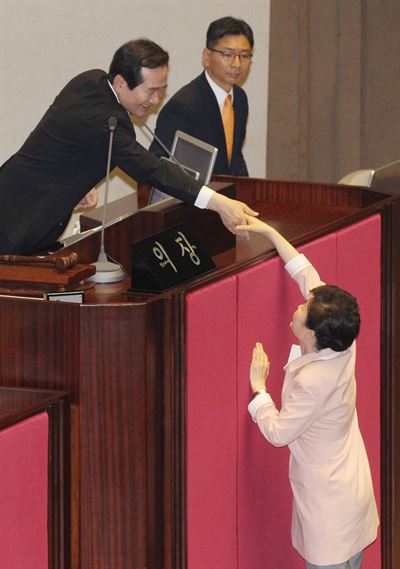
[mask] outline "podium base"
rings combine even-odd
[[[121,281],[125,279],[126,273],[120,265],[107,261],[102,262],[96,262],[91,264],[96,267],[96,273],[89,279],[97,283],[112,283]]]

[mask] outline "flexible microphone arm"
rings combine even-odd
[[[108,153],[106,175],[106,184],[104,197],[103,210],[101,233],[101,240],[100,251],[97,262],[95,262],[96,272],[90,279],[98,283],[110,283],[119,281],[125,279],[125,271],[119,264],[107,261],[104,244],[104,236],[106,224],[106,209],[108,201],[108,195],[112,149],[113,139],[114,132],[117,126],[117,118],[111,115],[108,119],[108,127],[110,132]]]
[[[100,251],[98,259],[99,262],[103,262],[107,261],[107,257],[105,251],[104,242],[105,226],[106,216],[106,212],[108,201],[108,195],[110,175],[110,170],[112,151],[113,140],[114,132],[116,128],[117,124],[117,118],[114,116],[110,116],[108,120],[108,127],[110,132],[108,154],[107,160],[106,175],[106,181],[104,198],[103,207],[102,226],[101,233],[101,240]]]
[[[172,153],[155,133],[145,122],[141,117],[137,117],[142,125],[153,137],[156,141],[167,154],[168,156],[181,170],[183,172],[188,176],[189,176],[184,167],[176,158]]]

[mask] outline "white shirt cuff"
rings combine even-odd
[[[272,404],[273,406],[273,402],[271,396],[266,392],[262,392],[252,399],[248,406],[248,410],[251,415],[254,422],[256,422],[256,418],[255,417],[258,409],[262,406],[266,404]]]
[[[206,186],[203,186],[200,191],[197,197],[194,205],[197,207],[202,209],[207,208],[210,199],[215,192],[210,188]]]
[[[302,254],[300,254],[288,261],[285,266],[285,269],[292,278],[298,273],[308,267],[312,266],[311,262]]]

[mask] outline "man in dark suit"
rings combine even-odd
[[[185,202],[217,211],[225,225],[233,232],[248,209],[246,205],[216,193],[191,178],[174,165],[159,160],[137,143],[131,116],[145,117],[151,105],[158,104],[167,84],[168,54],[159,46],[149,40],[136,40],[123,45],[115,54],[108,74],[101,70],[87,71],[74,78],[65,86],[21,148],[0,168],[0,254],[27,254],[48,249],[62,233],[75,206],[105,175],[110,132],[109,117],[115,117],[117,124],[115,131],[111,167],[117,166],[137,181],[147,181]]]
[[[224,17],[211,23],[207,32],[206,47],[203,51],[203,64],[205,71],[199,76],[179,90],[163,107],[157,119],[156,134],[167,147],[171,149],[176,130],[181,130],[218,148],[218,153],[214,169],[214,174],[226,174],[242,176],[248,176],[248,170],[243,156],[242,149],[246,133],[246,126],[248,114],[248,103],[246,93],[237,84],[245,79],[250,68],[254,42],[252,30],[246,22],[230,17]],[[233,147],[229,150],[223,123],[223,109],[227,95],[231,95],[234,113]],[[164,155],[164,151],[154,139],[149,149],[158,156]]]

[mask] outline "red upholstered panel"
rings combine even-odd
[[[287,360],[291,345],[295,341],[289,329],[292,314],[302,300],[297,287],[286,274],[281,261],[278,257],[238,274],[238,499],[239,569],[272,569],[276,567],[288,569],[304,569],[304,562],[292,547],[290,534],[292,497],[288,477],[288,448],[273,448],[263,437],[248,414],[247,405],[250,399],[249,370],[252,349],[256,341],[262,341],[271,361],[269,389],[279,408],[284,373],[282,369]],[[306,246],[303,251],[318,268],[325,279],[334,281],[336,268],[335,257],[335,236],[329,236]]]
[[[237,509],[236,492],[237,484],[236,461],[237,431],[236,370],[236,279],[232,277],[187,295],[186,302],[187,319],[186,323],[187,365],[187,503],[188,569],[237,569],[237,534],[236,529]]]
[[[48,470],[48,417],[46,413],[42,413],[7,429],[0,431],[0,567],[6,569],[46,569],[48,565],[47,516]]]
[[[381,295],[380,291],[381,269],[381,229],[380,216],[376,215],[337,233],[337,250],[338,284],[356,296],[359,302],[362,321],[360,334],[357,344],[357,405],[359,421],[370,462],[377,501],[380,502],[380,325]],[[377,569],[381,568],[380,539],[367,549],[362,569]]]

